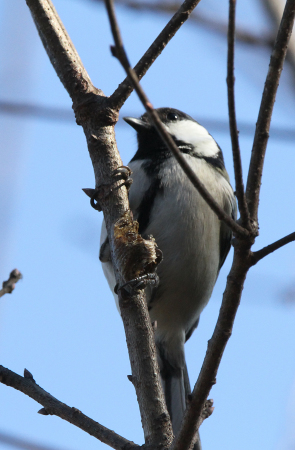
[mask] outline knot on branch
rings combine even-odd
[[[94,129],[100,127],[113,126],[117,123],[119,116],[118,110],[110,107],[107,98],[103,95],[101,91],[97,90],[97,92],[93,92],[85,94],[81,97],[74,101],[72,107],[74,111],[76,122],[79,125],[91,124]]]
[[[6,293],[13,293],[11,292],[15,289],[15,285],[21,278],[22,280],[22,275],[19,271],[18,269],[14,269],[10,274],[8,280],[3,282],[2,285],[2,290],[0,290],[0,297]]]
[[[43,408],[41,408],[38,412],[38,414],[43,415],[54,415],[47,410],[48,409]]]
[[[214,400],[210,399],[206,401],[203,407],[201,415],[202,419],[204,420],[209,417],[213,413],[214,409],[213,405],[213,401]]]
[[[155,273],[157,265],[162,261],[162,253],[158,248],[154,239],[151,235],[148,239],[143,239],[141,235],[138,232],[139,226],[138,222],[133,220],[132,212],[129,210],[114,224],[114,232],[115,244],[114,248],[115,256],[123,270],[123,278],[128,281],[140,280],[147,275],[152,279]]]

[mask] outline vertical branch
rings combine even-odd
[[[237,126],[235,104],[235,98],[234,83],[235,83],[234,68],[235,32],[236,1],[237,0],[230,0],[229,5],[229,14],[228,37],[227,76],[228,98],[229,121],[232,146],[235,179],[236,193],[241,219],[241,225],[249,229],[250,225],[249,220],[249,213],[246,201],[242,171],[242,165]]]
[[[251,219],[258,225],[258,209],[260,192],[262,175],[267,144],[269,136],[269,131],[272,113],[279,81],[287,51],[288,43],[291,35],[294,22],[295,10],[295,0],[287,0],[280,26],[278,32],[273,51],[271,56],[269,68],[263,92],[261,104],[258,117],[252,151],[246,190],[246,196]]]

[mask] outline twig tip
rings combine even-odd
[[[38,412],[38,414],[45,415],[49,415],[50,414],[45,408],[41,408]]]
[[[33,377],[32,373],[25,368],[24,371],[24,378],[29,379],[35,383],[35,381]]]
[[[111,44],[110,49],[111,53],[113,57],[118,58],[118,55],[116,46],[112,45]]]

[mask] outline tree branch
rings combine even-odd
[[[241,225],[249,230],[250,228],[249,213],[246,201],[243,179],[241,157],[238,134],[236,117],[235,102],[234,82],[235,84],[234,68],[235,33],[235,32],[236,0],[230,0],[229,5],[228,45],[227,76],[228,98],[229,121],[232,146],[236,192],[241,219],[240,217]]]
[[[249,232],[244,228],[237,224],[219,205],[201,182],[171,137],[166,130],[153,107],[139,83],[139,81],[134,69],[132,69],[128,60],[123,44],[118,25],[115,14],[114,7],[112,0],[105,0],[111,25],[112,32],[116,46],[112,50],[114,56],[117,57],[125,70],[133,86],[148,114],[152,122],[166,145],[173,154],[183,170],[193,184],[204,199],[220,220],[224,221],[235,234],[244,237],[249,235]]]
[[[22,274],[17,270],[19,269],[14,269],[10,274],[8,280],[3,282],[2,284],[2,288],[0,291],[0,297],[1,297],[8,293],[13,293],[11,292],[15,289],[15,285],[21,278],[22,280]]]
[[[61,81],[71,97],[76,99],[77,95],[80,93],[84,94],[93,91],[93,85],[87,72],[84,67],[80,58],[55,9],[50,0],[25,0],[30,9],[37,29],[43,44],[54,68]]]
[[[166,46],[186,20],[189,18],[191,13],[201,0],[185,0],[178,10],[161,32],[134,68],[134,70],[139,80],[145,75],[147,71]],[[121,107],[130,95],[134,88],[131,82],[127,77],[110,97],[110,101],[114,108],[121,108]]]
[[[273,252],[290,243],[291,242],[295,241],[295,232],[292,233],[265,247],[260,250],[253,252],[252,257],[252,265],[254,265],[262,259],[267,256]]]
[[[287,46],[290,38],[294,22],[295,8],[295,0],[287,0],[284,12],[278,32],[275,44],[272,53],[268,72],[262,97],[256,128],[248,176],[246,194],[251,219],[258,225],[258,207],[261,183],[264,161],[269,134],[269,130],[274,103],[281,73],[287,50]]]
[[[113,431],[92,420],[76,408],[68,406],[58,400],[35,383],[33,377],[28,375],[23,377],[0,365],[0,382],[4,384],[20,391],[42,405],[44,408],[39,411],[40,414],[45,415],[55,415],[79,428],[98,439],[102,442],[117,450],[135,449],[139,449],[140,447],[132,442],[127,440]],[[28,371],[24,374],[31,374]]]

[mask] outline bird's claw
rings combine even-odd
[[[128,191],[129,191],[130,187],[133,182],[133,180],[131,177],[132,172],[130,168],[127,166],[122,165],[124,166],[119,166],[118,168],[114,170],[112,176],[116,177],[114,176],[120,175],[119,179],[120,178],[124,180],[122,184],[117,187],[120,187],[124,185],[125,185]]]
[[[127,286],[131,287],[134,290],[140,290],[145,289],[145,287],[149,284],[153,285],[157,287],[159,283],[159,279],[158,275],[154,272],[155,273],[148,273],[146,274],[130,280],[122,285],[122,286],[118,287],[118,285],[115,286],[115,292],[116,294]]]
[[[127,166],[121,166],[114,170],[112,174],[112,178],[114,178],[113,182],[109,184],[102,184],[98,186],[94,189],[83,189],[86,195],[90,197],[90,203],[93,208],[98,211],[101,211],[102,209],[100,202],[109,195],[113,191],[125,185],[128,191],[129,191],[131,185],[133,181],[130,176],[132,173],[131,169]],[[113,187],[113,183],[119,180],[119,179],[123,179],[123,183],[122,183],[115,187]]]

